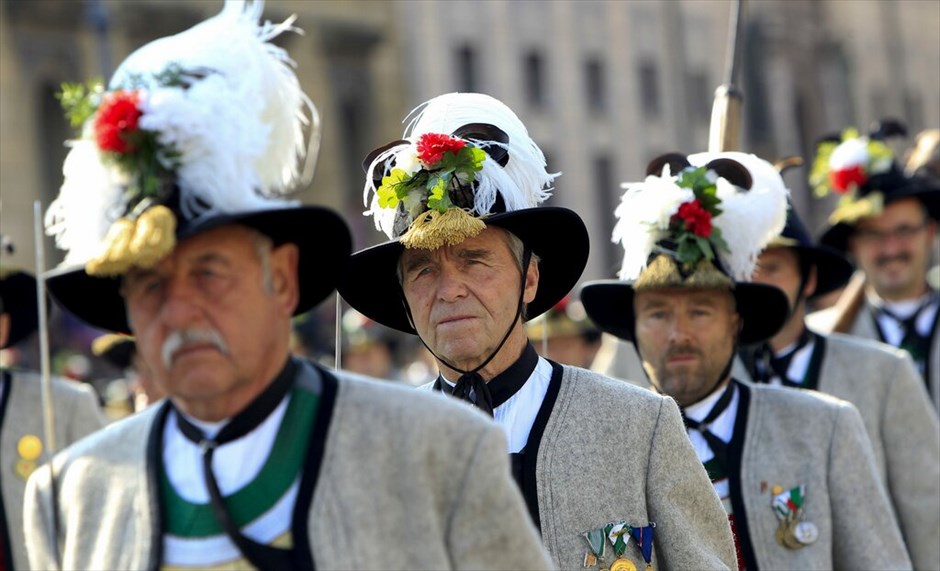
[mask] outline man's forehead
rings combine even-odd
[[[723,304],[731,299],[731,292],[725,289],[707,288],[664,288],[644,289],[637,291],[634,302],[636,306],[673,305],[681,303],[714,305]]]
[[[254,239],[262,235],[247,227],[231,224],[212,229],[181,240],[167,256],[157,264],[156,268],[180,262],[186,262],[190,263],[215,257],[241,255],[253,255],[253,249]],[[150,273],[154,269],[143,269],[135,267],[128,271],[128,276],[144,273]]]
[[[492,227],[486,227],[479,235],[467,238],[458,244],[454,245],[444,245],[433,250],[417,248],[405,248],[401,256],[402,261],[430,259],[445,253],[450,255],[461,256],[471,254],[475,255],[509,250],[505,240],[506,232],[500,228]]]
[[[858,229],[875,229],[892,227],[900,223],[921,224],[926,217],[926,210],[922,203],[916,198],[903,198],[892,202],[886,205],[883,212],[877,216],[864,218],[858,221],[857,226]]]
[[[798,255],[796,251],[789,247],[785,246],[771,246],[761,252],[758,259],[758,265],[765,265],[773,263],[787,263],[796,264],[798,260]]]

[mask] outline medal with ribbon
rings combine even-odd
[[[586,552],[583,563],[584,568],[592,567],[597,564],[599,560],[602,560],[605,552],[606,538],[605,528],[601,528],[582,533],[589,545],[590,551]]]
[[[781,492],[773,496],[772,507],[779,522],[775,537],[778,544],[791,549],[798,549],[814,543],[818,538],[818,528],[811,522],[802,521],[803,509],[805,498],[805,486],[801,485]]]
[[[622,556],[628,544],[632,528],[627,523],[624,519],[620,521],[609,523],[604,529],[605,533],[613,548],[614,553],[618,558],[610,565],[610,571],[636,571],[635,565],[629,560]]]
[[[652,565],[651,561],[654,531],[655,527],[655,523],[649,521],[649,525],[644,527],[633,527],[631,533],[639,548],[646,565],[646,571],[652,571]]]

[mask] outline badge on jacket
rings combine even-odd
[[[17,445],[17,450],[19,458],[14,465],[14,473],[23,480],[27,480],[37,467],[37,462],[42,452],[43,447],[40,438],[34,435],[28,434],[20,438]]]
[[[803,508],[805,500],[805,486],[801,485],[784,491],[778,486],[774,486],[773,493],[772,508],[779,522],[775,536],[777,543],[790,549],[799,549],[817,541],[819,533],[817,526],[813,522],[803,521]]]
[[[599,565],[600,571],[637,571],[634,563],[623,555],[632,536],[646,563],[646,571],[652,571],[651,559],[654,523],[650,522],[648,526],[640,527],[632,527],[624,520],[609,523],[603,527],[582,533],[591,549],[584,556],[583,567],[587,568]],[[607,568],[605,561],[606,546],[608,541],[616,558]]]

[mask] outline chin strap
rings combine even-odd
[[[515,315],[502,339],[491,354],[477,366],[470,370],[463,370],[436,354],[418,334],[419,339],[432,356],[449,368],[461,374],[452,392],[453,396],[462,400],[469,402],[489,415],[493,417],[493,399],[486,382],[478,372],[491,362],[500,351],[510,336],[517,322],[523,314],[526,272],[531,259],[531,250],[524,246],[521,277],[521,288]],[[400,287],[400,294],[409,320],[414,327],[414,320],[409,306],[403,292]]]

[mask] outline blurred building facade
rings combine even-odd
[[[619,266],[618,248],[608,242],[622,181],[641,179],[648,160],[664,151],[694,152],[705,148],[714,90],[724,79],[730,0],[534,1],[523,0],[267,1],[265,17],[276,22],[295,12],[306,35],[281,38],[296,61],[303,87],[320,108],[324,131],[316,178],[300,199],[342,210],[353,229],[357,249],[384,239],[363,215],[361,160],[370,149],[401,136],[403,117],[419,102],[444,92],[474,90],[493,94],[517,111],[547,155],[550,169],[562,172],[553,203],[578,210],[591,230],[593,249],[585,279],[610,277]],[[751,0],[746,6],[740,83],[745,93],[742,148],[772,159],[792,155],[811,157],[814,139],[851,123],[863,127],[884,116],[903,118],[914,132],[940,123],[940,2],[913,0]],[[69,128],[53,95],[62,82],[108,76],[130,50],[152,39],[182,30],[219,10],[222,2],[173,0],[0,0],[0,225],[21,247],[14,262],[29,266],[32,259],[31,203],[39,198],[46,206],[58,190]],[[828,209],[809,198],[804,169],[792,169],[787,175],[797,208],[813,228],[822,224]],[[50,267],[59,260],[51,243],[47,247]]]

